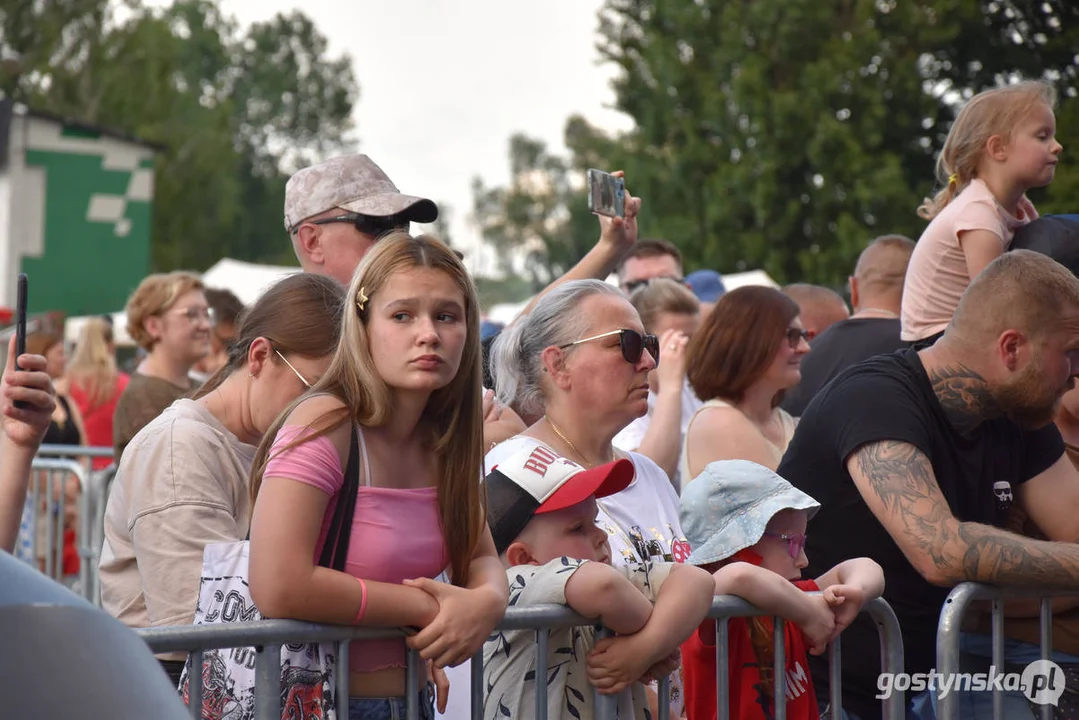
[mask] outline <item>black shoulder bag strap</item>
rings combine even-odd
[[[354,514],[360,480],[360,463],[357,427],[354,423],[352,428],[348,458],[344,474],[342,486],[328,532],[320,556],[318,565],[343,572],[347,558]]]

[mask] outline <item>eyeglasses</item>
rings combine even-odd
[[[811,338],[811,334],[807,330],[800,328],[789,328],[786,332],[786,338],[791,349],[797,349],[800,343],[804,339],[807,343]]]
[[[214,313],[212,308],[196,306],[190,306],[192,307],[174,309],[170,311],[170,314],[186,317],[188,321],[193,323],[201,320],[205,320],[213,324],[214,320]]]
[[[306,380],[302,374],[295,368],[279,350],[275,349],[275,352],[278,356],[292,371],[300,380],[307,389],[312,389],[312,384]]]
[[[644,335],[632,329],[619,329],[559,346],[559,349],[564,349],[583,343],[616,335],[620,335],[620,347],[623,358],[630,364],[637,364],[640,360],[644,351],[648,351],[658,367],[659,361],[659,341],[656,335]]]
[[[625,282],[622,287],[627,294],[632,294],[637,290],[648,285],[652,280],[669,280],[677,283],[684,284],[686,280],[682,277],[664,276],[666,277],[658,277],[634,280]]]
[[[782,534],[769,532],[765,531],[763,535],[769,537],[775,538],[787,541],[788,545],[788,551],[791,558],[797,560],[799,556],[804,549],[807,538],[807,534]]]
[[[409,227],[409,221],[400,219],[396,216],[377,217],[352,213],[348,213],[340,216],[309,221],[310,224],[321,225],[337,223],[345,223],[352,224],[360,233],[377,238],[390,232],[400,230],[407,231]]]

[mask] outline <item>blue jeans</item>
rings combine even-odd
[[[960,672],[987,672],[992,659],[992,639],[990,635],[962,633],[960,637]],[[964,691],[956,691],[959,698],[959,716],[961,720],[975,720],[992,717],[993,695],[991,691]],[[1006,665],[1020,668],[1042,658],[1039,646],[1012,639],[1004,638],[1004,659]],[[1006,691],[1002,693],[1004,717],[1017,720],[1034,720],[1035,716],[1026,698],[1021,692]],[[927,691],[914,698],[914,712],[912,717],[916,720],[936,720],[937,695]],[[1054,651],[1049,658],[1061,665],[1079,665],[1079,657]],[[1000,672],[1009,671],[1002,668]]]
[[[406,716],[405,698],[397,697],[389,698],[349,698],[348,707],[348,720],[404,720]],[[416,697],[419,704],[419,717],[423,720],[434,720],[434,697],[432,688],[430,684]]]

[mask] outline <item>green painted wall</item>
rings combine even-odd
[[[61,311],[69,315],[98,314],[122,309],[130,293],[150,270],[151,201],[142,197],[131,198],[134,170],[105,169],[102,155],[65,152],[61,150],[26,149],[25,160],[27,166],[44,168],[46,178],[43,258],[22,257],[21,268],[30,278],[30,312]],[[139,162],[140,167],[152,172],[152,158]],[[148,194],[135,191],[135,197]]]

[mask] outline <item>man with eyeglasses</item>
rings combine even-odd
[[[284,226],[290,235],[295,253],[303,270],[328,276],[347,286],[364,255],[382,235],[397,229],[408,231],[410,222],[429,223],[438,219],[437,205],[428,199],[402,194],[380,167],[365,154],[353,154],[334,158],[298,171],[287,181],[284,210]]]
[[[678,248],[668,241],[659,239],[645,239],[634,244],[624,258],[618,272],[620,288],[629,296],[636,290],[647,285],[650,280],[658,278],[671,279],[684,284],[682,256]]]

